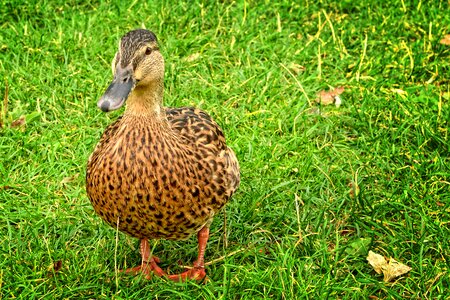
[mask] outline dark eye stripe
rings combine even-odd
[[[135,70],[136,69],[138,64],[142,61],[143,57],[142,56],[138,56],[134,58],[133,61],[133,70]]]

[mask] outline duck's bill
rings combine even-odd
[[[135,80],[125,72],[123,73],[117,70],[116,75],[114,79],[98,102],[97,105],[102,111],[107,112],[112,111],[118,109],[123,106],[130,93],[135,85]]]

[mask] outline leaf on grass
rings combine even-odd
[[[321,91],[316,99],[316,102],[321,104],[322,105],[326,105],[335,104],[337,108],[341,105],[342,101],[343,100],[338,96],[344,92],[344,87],[341,86],[329,91]]]
[[[357,239],[351,243],[345,248],[345,252],[350,255],[357,256],[363,255],[367,253],[369,246],[371,242],[371,238],[361,238]]]
[[[442,95],[445,100],[450,100],[450,92],[444,92]]]
[[[235,36],[232,36],[231,39],[231,41],[230,47],[232,50],[235,44],[236,40]]]
[[[392,258],[387,259],[383,256],[375,253],[371,251],[369,251],[367,259],[369,263],[374,269],[378,274],[383,273],[385,282],[389,282],[398,277],[409,272],[411,269],[410,267],[399,262]]]
[[[60,260],[56,261],[54,261],[52,265],[50,265],[47,269],[47,276],[50,277],[51,277],[60,271],[62,267],[62,261]]]
[[[384,256],[377,254],[371,251],[369,251],[367,259],[369,263],[374,269],[376,272],[376,273],[380,274],[382,273],[382,269],[387,263],[386,258],[385,260]]]
[[[403,98],[403,99],[407,99],[406,98],[408,95],[409,94],[405,91],[401,89],[392,88],[391,90],[392,92],[397,94]]]
[[[445,35],[443,39],[440,40],[440,43],[446,45],[450,45],[450,34],[446,34],[448,35]]]
[[[37,120],[40,116],[40,112],[36,111],[26,115],[25,120],[26,118],[26,123],[28,124],[35,120],[36,118]]]
[[[11,128],[14,128],[19,127],[25,124],[26,122],[25,116],[23,114],[19,119],[15,120],[11,123]]]
[[[185,61],[190,62],[196,61],[201,56],[200,53],[196,53],[192,54],[185,58]]]
[[[309,108],[305,111],[310,115],[320,115],[321,113],[320,109],[317,107],[312,107],[310,108]]]
[[[60,271],[62,267],[62,261],[60,260],[56,261],[55,261],[53,265],[53,269],[55,273]]]
[[[390,258],[387,270],[384,273],[384,281],[387,282],[409,272],[412,268],[399,262],[392,258]]]
[[[0,113],[0,128],[2,128],[4,124],[3,119],[5,119],[7,114],[8,108],[8,100],[9,88],[8,81],[5,77],[5,91],[3,99],[3,103],[2,110]]]
[[[359,186],[357,182],[351,181],[348,185],[349,188],[350,186],[349,195],[352,199],[359,195],[360,190]]]
[[[77,178],[78,178],[79,174],[78,173],[76,174],[75,175],[63,178],[60,183],[63,184],[69,183],[73,181]]]
[[[341,229],[343,230],[339,230],[341,231],[339,232],[341,236],[353,235],[352,234],[356,231],[353,229]]]
[[[296,75],[300,73],[305,71],[306,69],[305,67],[296,63],[292,63],[292,61],[287,67],[292,73]]]

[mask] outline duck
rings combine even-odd
[[[204,110],[192,107],[163,107],[164,79],[164,61],[156,35],[147,29],[136,29],[125,34],[120,40],[118,49],[112,61],[113,79],[96,105],[102,112],[109,112],[125,106],[123,114],[106,128],[88,160],[86,171],[86,192],[95,212],[110,226],[140,240],[141,265],[124,270],[124,273],[141,274],[149,280],[152,276],[165,277],[172,281],[203,280],[206,276],[204,255],[209,235],[209,229],[213,219],[231,198],[240,185],[240,170],[238,160],[232,149],[227,146],[223,130]],[[178,241],[187,239],[197,234],[198,246],[198,255],[192,267],[179,274],[168,274],[159,267],[160,259],[150,251],[150,241],[161,239]]]

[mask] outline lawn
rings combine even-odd
[[[0,298],[32,299],[362,299],[449,299],[450,237],[450,46],[441,41],[450,31],[450,3],[446,1],[287,1],[275,3],[267,1],[218,1],[177,3],[173,1],[138,1],[118,3],[99,1],[35,1],[0,0]],[[235,150],[241,165],[242,185],[224,211],[215,218],[206,254],[208,282],[173,283],[156,277],[148,280],[119,273],[119,269],[139,264],[138,241],[109,227],[96,215],[86,195],[84,180],[87,159],[105,127],[124,111],[104,114],[95,105],[111,80],[111,62],[121,36],[129,30],[143,27],[152,30],[158,37],[166,61],[165,98],[166,106],[196,106],[208,112],[223,128],[229,145]],[[196,238],[184,242],[158,241],[152,251],[163,260],[162,267],[173,273],[192,263],[196,256]],[[370,250],[412,267],[411,271],[387,283],[365,260]],[[341,106],[316,102],[318,93],[342,87]]]

